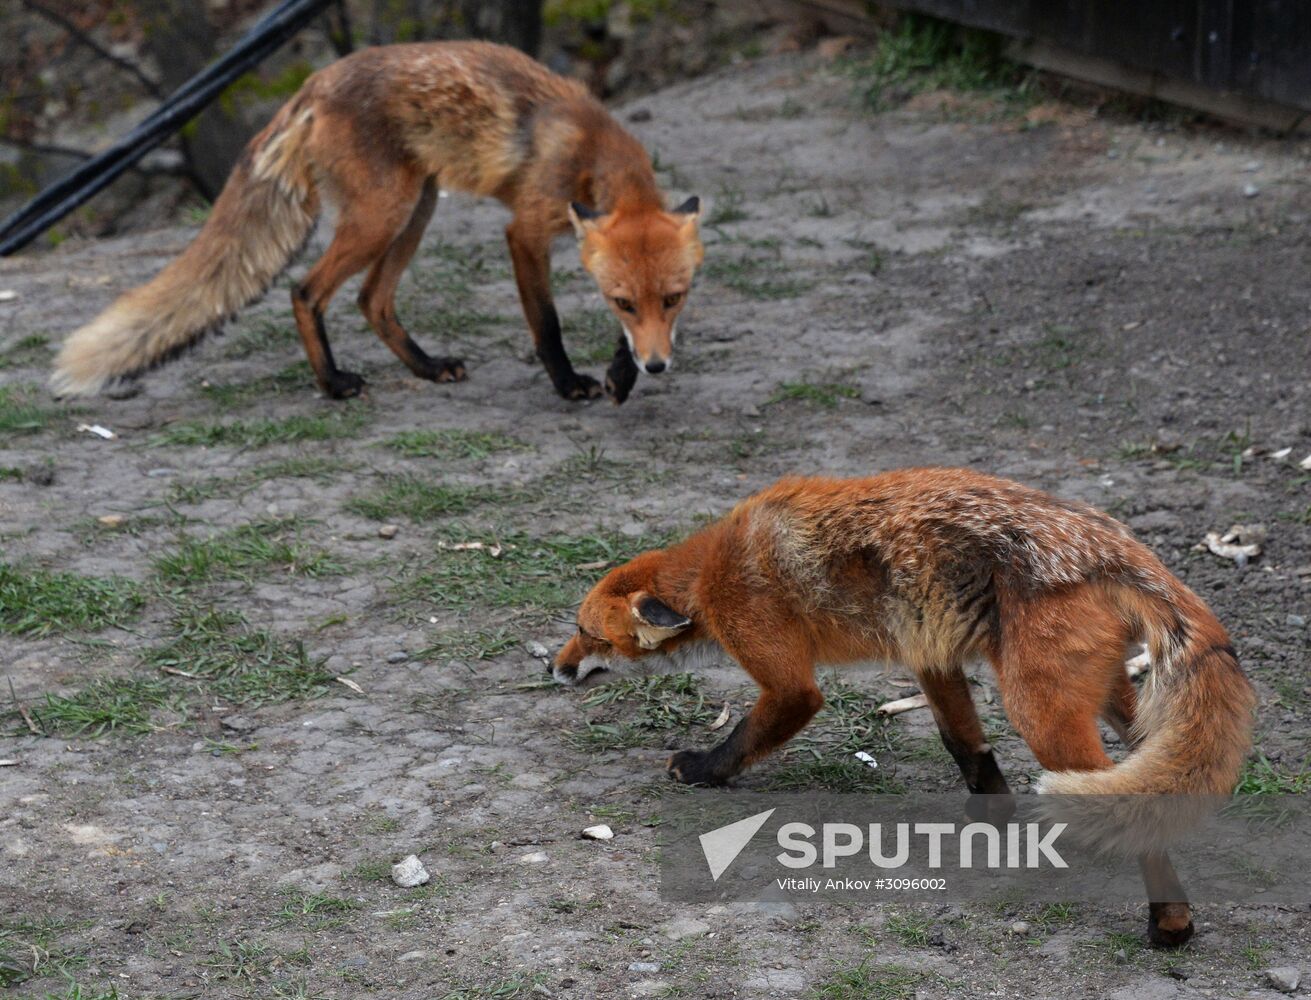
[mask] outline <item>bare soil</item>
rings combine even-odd
[[[139,396],[58,406],[40,391],[57,340],[179,251],[194,231],[176,227],[0,262],[0,386],[0,568],[12,566],[1,626],[0,845],[0,980],[14,997],[753,997],[1239,997],[1271,995],[1261,970],[1307,961],[1308,909],[1200,906],[1195,943],[1173,955],[1142,947],[1145,907],[1069,906],[677,906],[658,899],[655,853],[662,803],[679,791],[661,771],[669,747],[710,745],[706,724],[727,700],[736,718],[754,697],[745,675],[728,664],[688,677],[571,691],[552,687],[525,642],[556,646],[569,632],[570,608],[604,564],[692,527],[784,473],[864,474],[910,464],[967,464],[1100,505],[1129,523],[1227,622],[1261,698],[1254,787],[1303,789],[1309,762],[1308,589],[1311,585],[1308,390],[1308,146],[1209,130],[1185,131],[1058,107],[1036,115],[938,94],[874,116],[853,106],[850,81],[831,66],[789,56],[751,62],[627,104],[673,195],[707,197],[707,267],[688,305],[672,374],[642,380],[624,407],[559,401],[528,348],[493,204],[445,198],[403,290],[401,317],[430,352],[465,357],[470,381],[441,387],[413,380],[363,325],[348,285],[328,321],[339,359],[369,379],[367,399],[340,404],[317,397],[294,334],[285,283],[196,352],[145,379]],[[809,746],[778,755],[741,779],[739,787],[865,787],[844,743],[854,731],[885,763],[883,783],[946,790],[959,781],[923,711],[876,723],[868,710],[910,686],[900,671],[866,668],[825,678],[835,704]],[[583,371],[603,369],[615,332],[564,240],[556,256],[566,339]],[[1005,773],[1023,786],[1038,767],[1007,725],[981,668],[977,693]],[[1206,533],[1238,522],[1267,525],[1265,553],[1244,568],[1193,549]],[[414,852],[434,874],[428,886],[402,891],[387,878],[389,864]],[[609,845],[577,839],[596,820],[617,830]],[[105,441],[78,426],[99,423],[119,435]]]

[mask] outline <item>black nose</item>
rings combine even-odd
[[[667,366],[666,362],[658,360],[654,360],[646,363],[645,368],[646,372],[650,374],[659,374],[663,372]]]

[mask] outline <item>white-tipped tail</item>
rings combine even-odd
[[[49,383],[58,396],[93,394],[113,382],[164,363],[220,325],[227,317],[262,294],[302,246],[317,216],[318,205],[306,149],[313,113],[293,99],[252,142],[219,196],[204,227],[187,249],[148,283],[124,294],[101,314],[66,338]]]
[[[1096,771],[1045,773],[1037,786],[1040,792],[1061,795],[1111,795],[1144,794],[1209,796],[1230,794],[1235,786],[1250,744],[1256,695],[1240,669],[1226,632],[1203,602],[1179,582],[1169,577],[1170,598],[1138,592],[1124,595],[1124,612],[1142,622],[1154,666],[1139,696],[1134,726],[1137,744],[1126,759],[1112,768]]]

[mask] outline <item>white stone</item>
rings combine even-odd
[[[1264,973],[1267,980],[1273,988],[1284,993],[1292,993],[1296,991],[1300,983],[1300,968],[1288,966],[1268,969]]]
[[[600,824],[583,829],[581,834],[582,838],[601,841],[608,841],[613,840],[615,835],[612,829],[607,824]]]
[[[410,888],[425,884],[429,881],[431,876],[421,861],[414,855],[410,855],[392,866],[391,875],[394,883],[404,888]]]

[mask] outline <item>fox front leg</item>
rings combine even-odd
[[[638,370],[626,338],[620,335],[614,355],[606,374],[605,390],[616,405],[622,404],[628,397],[637,380]]]
[[[668,760],[667,769],[672,779],[687,784],[720,785],[782,745],[806,725],[824,703],[823,695],[814,684],[808,687],[779,690],[765,689],[747,717],[741,720],[727,739],[709,751],[679,751]]]

